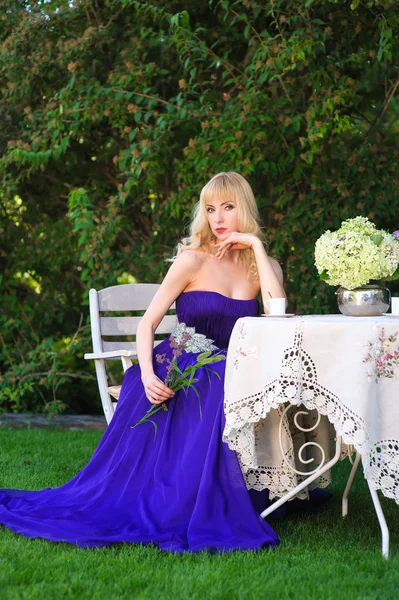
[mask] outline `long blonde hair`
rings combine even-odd
[[[223,172],[214,176],[202,189],[199,201],[194,208],[193,215],[188,237],[182,239],[177,248],[176,257],[186,249],[197,249],[216,240],[209,225],[206,205],[216,197],[223,200],[233,200],[237,208],[239,232],[255,234],[265,243],[265,237],[260,226],[258,208],[251,187],[244,177],[234,172]],[[240,255],[249,272],[254,278],[258,277],[255,257],[252,249],[246,249],[241,251]]]

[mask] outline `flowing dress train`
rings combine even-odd
[[[203,367],[196,372],[196,388],[199,393],[201,407],[193,390],[178,392],[168,403],[168,411],[159,411],[153,418],[157,425],[157,434],[150,422],[133,428],[151,406],[145,396],[138,364],[126,370],[116,412],[89,463],[71,480],[58,488],[35,491],[0,489],[0,523],[15,532],[31,538],[37,537],[66,542],[82,547],[105,546],[118,542],[152,544],[171,552],[197,552],[203,550],[222,552],[236,549],[251,550],[278,545],[278,539],[273,530],[255,511],[243,479],[237,456],[221,439],[225,422],[223,408],[225,360],[211,365],[220,377]],[[181,294],[176,302],[177,319],[203,334],[225,353],[233,326],[239,317],[257,315],[257,300],[236,300],[214,292],[191,291]],[[172,359],[173,351],[168,338],[154,349],[154,370],[161,379],[165,380],[168,361]],[[180,369],[196,361],[197,355],[184,351],[177,361]],[[156,355],[162,355],[163,362],[158,363]]]

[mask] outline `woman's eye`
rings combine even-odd
[[[210,207],[208,207],[207,210],[208,213],[210,213],[214,211],[214,209]]]
[[[231,210],[235,208],[234,205],[226,205],[226,206],[225,208],[229,210]]]

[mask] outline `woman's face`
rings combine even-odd
[[[223,241],[233,232],[238,232],[238,215],[236,203],[232,200],[221,199],[215,196],[212,200],[206,203],[206,209],[208,217],[208,222],[213,233],[216,238]]]

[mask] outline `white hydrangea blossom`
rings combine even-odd
[[[342,286],[348,289],[353,289],[367,284],[371,281],[380,280],[391,277],[398,267],[399,263],[399,241],[392,235],[383,230],[378,230],[373,223],[364,217],[357,217],[343,222],[340,229],[335,232],[327,231],[317,240],[315,247],[315,265],[320,275],[324,274],[327,283],[336,286]]]
[[[359,217],[351,218],[346,220],[341,223],[341,228],[336,232],[341,235],[342,235],[348,232],[355,232],[363,235],[368,236],[372,235],[377,232],[375,224],[370,221],[367,217],[357,216]]]

